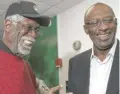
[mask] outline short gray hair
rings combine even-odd
[[[16,25],[18,24],[16,23],[25,19],[26,18],[18,14],[14,14],[16,15],[12,15],[5,18],[7,19],[4,20],[9,20],[15,23],[12,24]],[[5,35],[5,31],[3,34],[3,38]]]
[[[18,14],[14,14],[16,15],[12,15],[5,18],[7,19],[4,20],[9,20],[14,22],[18,22],[24,20],[25,17],[22,16]]]

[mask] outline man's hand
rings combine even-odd
[[[55,94],[55,92],[59,91],[63,86],[62,85],[58,85],[58,86],[53,87],[49,90],[48,94]]]
[[[55,92],[59,91],[62,87],[62,85],[60,85],[50,88],[47,87],[43,80],[39,80],[41,79],[36,78],[36,81],[38,86],[37,90],[37,94],[55,94]]]

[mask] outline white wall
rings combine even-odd
[[[117,17],[118,17],[118,4],[119,6],[118,1],[120,0],[86,0],[81,3],[62,13],[58,15],[57,16],[58,24],[57,22],[58,30],[58,54],[59,58],[62,58],[63,62],[63,66],[64,67],[60,68],[59,75],[60,80],[59,80],[61,85],[62,83],[64,87],[60,92],[60,94],[66,94],[65,91],[66,91],[65,88],[65,82],[68,78],[68,64],[69,58],[88,49],[91,47],[92,47],[92,43],[89,38],[85,33],[83,29],[83,23],[84,25],[83,20],[84,14],[87,8],[91,6],[93,3],[98,2],[102,2],[106,3],[112,7],[115,12]],[[82,42],[82,46],[80,50],[78,51],[73,50],[72,45],[75,40],[80,40]],[[117,35],[118,37],[118,34]]]

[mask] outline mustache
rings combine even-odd
[[[116,31],[107,31],[105,32],[100,32],[95,35],[101,35],[110,34]]]
[[[36,40],[33,38],[29,36],[24,36],[20,39],[25,40],[27,40],[33,42],[33,44]]]

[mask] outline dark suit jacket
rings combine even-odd
[[[89,94],[89,86],[90,70],[90,58],[92,50],[91,48],[90,50],[83,52],[83,53],[76,56],[70,59],[69,66],[69,73],[68,73],[69,75],[68,80],[69,78],[68,83],[68,90],[69,92],[73,92],[73,94]],[[119,94],[119,42],[117,42],[117,46],[115,52],[112,68],[111,70],[109,79],[107,89],[106,94]]]

